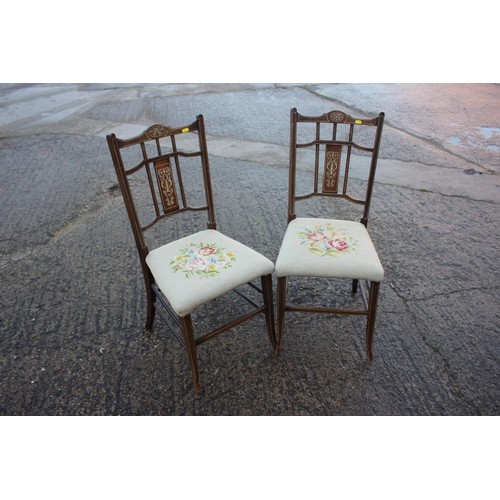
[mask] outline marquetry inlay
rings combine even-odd
[[[155,124],[150,127],[146,130],[146,136],[150,139],[160,138],[167,134],[167,129],[168,128],[163,125],[159,124]]]
[[[154,166],[163,207],[165,213],[171,212],[179,209],[179,207],[172,170],[168,157],[154,162]]]
[[[338,189],[339,171],[340,171],[342,146],[338,145],[327,145],[325,152],[325,160],[323,182],[323,192],[328,193],[337,193]]]
[[[342,123],[346,121],[347,117],[346,113],[336,110],[337,111],[333,111],[328,114],[328,119],[330,122],[337,123]]]

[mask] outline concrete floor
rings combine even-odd
[[[0,415],[498,415],[500,410],[499,321],[500,86],[491,84],[444,85],[250,84],[166,84],[132,85],[79,84],[1,85],[0,90],[0,216]],[[381,290],[372,364],[365,362],[364,323],[360,318],[289,315],[285,345],[279,359],[274,356],[259,318],[199,348],[203,395],[195,396],[185,355],[158,319],[152,332],[144,331],[144,289],[134,243],[105,141],[107,132],[128,137],[156,122],[177,125],[190,123],[199,112],[205,115],[220,230],[275,260],[286,225],[286,203],[289,111],[292,106],[309,115],[336,109],[369,116],[385,110],[386,121],[369,228],[387,274]],[[319,291],[312,282],[297,291],[309,296]],[[198,320],[211,320],[203,310]]]

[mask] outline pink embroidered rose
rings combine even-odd
[[[188,270],[204,270],[207,268],[207,264],[205,260],[201,258],[195,258],[186,263],[185,269]]]
[[[301,245],[305,245],[308,250],[316,256],[325,257],[336,257],[340,255],[346,255],[356,250],[359,242],[350,236],[347,229],[336,227],[328,223],[322,224],[319,223],[314,225],[304,227],[297,235],[301,241]]]
[[[323,240],[327,238],[325,234],[320,231],[315,231],[317,232],[313,232],[307,235],[307,238],[313,241],[319,241]]]
[[[330,240],[326,243],[329,243],[327,244],[336,250],[339,251],[347,250],[346,249],[350,247],[349,246],[345,241],[341,240]]]
[[[213,254],[217,251],[214,248],[208,245],[206,245],[199,249],[198,253],[202,256],[208,256]]]

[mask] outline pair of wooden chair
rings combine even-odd
[[[302,116],[294,107],[291,111],[288,213],[288,225],[276,263],[250,248],[226,236],[217,230],[204,120],[201,114],[189,125],[176,127],[154,124],[140,135],[129,139],[119,139],[113,134],[106,137],[137,247],[145,282],[147,302],[146,328],[151,329],[157,311],[186,350],[196,393],[201,393],[197,346],[261,313],[265,316],[268,336],[275,353],[279,354],[283,344],[285,314],[289,311],[320,312],[338,314],[359,314],[367,316],[366,345],[368,359],[372,360],[372,342],[380,283],[383,279],[384,272],[366,227],[368,220],[384,118],[383,112],[373,119],[357,119],[337,109],[319,116]],[[359,283],[365,307],[358,309],[290,305],[287,301],[287,286],[290,278],[304,276],[349,279],[352,283],[352,293],[356,293]],[[235,291],[252,305],[252,310],[207,333],[195,336],[192,314],[197,308],[231,291]],[[323,218],[296,217],[296,201],[317,197],[341,199],[363,207],[360,222],[328,216]],[[174,226],[165,241],[165,233],[152,236],[153,245],[148,246],[145,233],[158,226],[159,222],[188,211],[206,211],[208,215],[206,229],[180,237]],[[361,194],[353,194],[348,190],[353,152],[368,174]],[[313,179],[312,192],[297,194],[297,169],[309,164]],[[240,291],[240,287],[247,285],[262,294],[261,304]],[[273,271],[277,277],[277,332],[275,327],[272,279]],[[196,204],[191,203],[194,198],[202,199]]]

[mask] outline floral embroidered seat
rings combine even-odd
[[[372,360],[372,342],[380,283],[384,277],[384,271],[367,228],[384,118],[383,112],[373,119],[354,118],[342,111],[334,110],[319,116],[300,115],[294,107],[291,111],[291,131],[288,204],[288,224],[276,262],[275,270],[278,278],[278,337],[276,350],[278,354],[282,348],[285,326],[285,313],[290,312],[317,312],[337,314],[359,314],[367,316],[366,345],[368,359]],[[287,291],[291,277],[319,277],[351,280],[353,295],[360,288],[364,307],[354,309],[346,308],[290,304],[287,299]],[[327,218],[297,217],[296,204],[307,199],[310,206],[321,197],[323,210],[328,199],[328,214],[334,213],[336,203],[345,202],[360,206],[360,221]],[[310,172],[312,190],[303,195],[298,187],[297,166],[300,158],[302,171]],[[357,167],[357,186],[353,189],[352,172],[353,165]],[[318,203],[315,208],[320,212]]]
[[[310,276],[340,278],[344,278],[379,282],[383,280],[384,271],[374,246],[366,228],[362,223],[342,220],[303,218],[298,218],[291,221],[287,228],[282,244],[282,248],[275,265],[277,277],[290,276]]]
[[[181,317],[191,314],[197,307],[255,279],[273,272],[274,266],[271,261],[257,252],[215,230],[205,230],[150,251],[146,258],[146,262],[150,269],[159,288],[164,294],[174,311]]]
[[[146,287],[147,307],[146,328],[151,329],[157,311],[186,350],[191,369],[194,388],[198,394],[201,390],[197,346],[261,313],[265,316],[267,333],[274,350],[276,345],[272,287],[273,263],[261,254],[217,231],[209,162],[203,116],[199,115],[194,122],[187,126],[173,127],[157,124],[150,127],[140,135],[127,139],[119,139],[113,134],[106,137],[136,243]],[[212,331],[195,335],[191,314],[200,306],[233,290],[253,306],[231,321]],[[145,233],[162,222],[170,221],[176,214],[193,215],[207,212],[206,228],[185,237],[173,237],[168,241],[155,241],[154,246],[147,243]],[[262,305],[235,288],[247,284],[262,294]],[[172,224],[170,232],[160,234],[175,234],[176,225]]]

